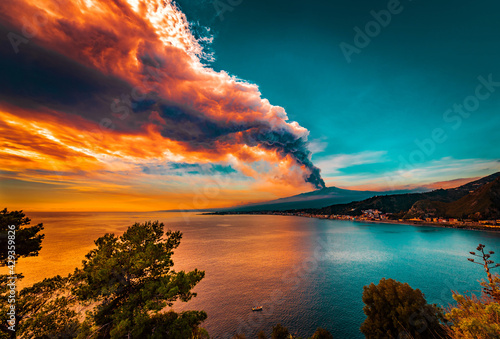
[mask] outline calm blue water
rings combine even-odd
[[[237,332],[244,333],[251,339],[260,329],[269,333],[275,323],[281,323],[299,335],[310,336],[318,326],[326,328],[337,338],[363,338],[358,326],[364,321],[362,297],[363,287],[384,277],[410,283],[411,287],[421,289],[429,302],[446,306],[452,302],[451,291],[479,291],[478,279],[486,278],[480,266],[467,262],[467,254],[481,243],[500,253],[500,234],[496,233],[401,225],[370,224],[280,216],[203,216],[194,214],[166,213],[27,213],[33,222],[44,222],[46,236],[40,256],[22,260],[18,269],[26,275],[25,284],[57,274],[67,274],[80,264],[83,257],[93,246],[93,240],[107,232],[122,233],[133,221],[162,220],[170,229],[183,231],[184,236],[180,246],[173,257],[177,270],[198,268],[206,271],[206,278],[194,289],[199,295],[189,302],[176,304],[175,310],[206,310],[209,319],[202,325],[216,338],[230,337]],[[264,312],[251,312],[251,306],[264,305]]]

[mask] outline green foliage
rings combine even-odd
[[[315,332],[311,338],[312,339],[333,339],[333,337],[330,332],[325,329],[321,328],[318,328]]]
[[[6,266],[6,261],[8,257],[8,233],[10,225],[15,225],[15,246],[16,258],[32,256],[37,256],[41,248],[41,243],[45,235],[38,233],[44,228],[42,223],[33,226],[29,226],[31,220],[21,211],[14,211],[8,212],[6,208],[0,212],[0,266]]]
[[[191,339],[210,339],[210,337],[208,331],[203,328],[199,327],[197,327],[193,329],[191,335]]]
[[[280,324],[275,325],[272,330],[272,334],[271,338],[274,339],[288,339],[290,336],[288,329]]]
[[[176,300],[187,301],[197,294],[190,291],[204,277],[204,272],[196,270],[188,273],[171,271],[173,250],[178,247],[181,239],[181,232],[163,232],[164,224],[157,222],[147,222],[143,224],[133,224],[120,238],[108,233],[95,241],[97,248],[88,253],[81,269],[76,269],[75,274],[64,278],[58,276],[44,280],[22,290],[16,296],[16,335],[21,338],[150,338],[209,339],[208,333],[198,325],[208,316],[202,311],[188,311],[180,313],[162,311]],[[22,212],[8,212],[4,210],[0,213],[1,229],[7,231],[7,225],[16,225],[16,244],[17,258],[35,255],[40,251],[43,235],[37,234],[43,229],[42,224],[26,228],[30,221]],[[0,282],[3,290],[0,314],[3,327],[6,323],[8,307],[5,288],[8,276],[0,276]],[[91,308],[84,322],[80,324],[79,315],[84,307]],[[14,334],[4,329],[0,334],[0,338],[8,338]],[[2,264],[6,264],[7,254],[2,251]]]
[[[473,256],[480,258],[479,262],[472,258],[467,258],[471,262],[481,265],[484,269],[487,275],[488,281],[481,281],[483,288],[481,297],[479,298],[474,295],[470,296],[466,296],[454,293],[453,297],[457,302],[457,306],[451,308],[445,316],[449,323],[447,329],[448,334],[453,338],[460,339],[465,339],[500,338],[500,276],[491,274],[490,270],[498,268],[500,264],[495,264],[491,257],[496,252],[490,251],[486,252],[483,243],[476,248],[477,252],[468,252]]]
[[[38,224],[33,226],[29,226],[31,220],[21,211],[14,211],[8,212],[6,208],[0,211],[0,267],[11,266],[13,261],[23,257],[37,256],[41,248],[41,243],[45,235],[39,233],[43,230],[43,224]],[[0,275],[0,338],[16,337],[14,333],[8,329],[7,321],[9,318],[8,313],[11,305],[15,306],[15,328],[18,329],[18,324],[22,317],[23,310],[19,308],[19,295],[17,291],[13,291],[16,302],[11,304],[8,297],[10,290],[8,283],[14,282],[9,271],[9,275]],[[22,278],[22,274],[18,272],[12,272],[18,282]],[[9,228],[10,225],[14,225],[14,229]]]
[[[454,307],[446,314],[446,319],[451,323],[447,331],[453,339],[484,339],[488,338],[495,339],[500,339],[500,303],[494,302],[491,298],[483,297],[481,300],[474,296],[471,297],[454,294],[453,298],[457,301],[458,305]]]
[[[434,305],[427,304],[424,296],[419,289],[414,290],[406,283],[403,284],[392,279],[387,279],[382,278],[378,285],[372,284],[364,287],[363,297],[363,301],[366,305],[363,310],[367,317],[359,330],[365,334],[366,338],[397,338],[401,335],[410,335],[415,338],[428,338],[434,336],[438,337],[443,330],[440,324],[442,317],[439,309]]]
[[[485,252],[485,245],[479,244],[476,250],[479,252],[468,252],[473,256],[480,258],[479,262],[475,261],[478,260],[473,258],[468,258],[468,261],[483,266],[488,278],[488,282],[482,281],[481,284],[483,287],[483,293],[493,298],[498,302],[500,302],[500,286],[498,276],[494,278],[490,270],[500,267],[500,264],[496,264],[490,257],[496,253],[492,251]]]
[[[291,334],[290,334],[288,329],[280,324],[273,327],[272,334],[272,339],[301,339]],[[333,339],[333,336],[326,330],[322,328],[318,328],[310,339]],[[266,339],[267,337],[264,331],[259,331],[257,335],[257,339]],[[235,334],[232,339],[244,339],[247,337],[243,334]]]
[[[500,303],[500,275],[496,274],[494,275],[490,275],[489,280],[487,281],[481,281],[480,283],[483,288],[483,292],[494,300],[495,302]]]
[[[119,238],[112,234],[107,234],[95,241],[97,248],[87,254],[82,269],[75,272],[75,277],[79,283],[73,290],[80,300],[96,302],[97,306],[89,315],[92,324],[93,337],[104,338],[118,338],[129,336],[136,338],[160,338],[164,337],[189,338],[194,330],[207,317],[205,312],[186,312],[179,314],[173,312],[159,313],[164,307],[172,306],[174,301],[179,300],[186,302],[196,295],[190,291],[204,276],[204,272],[196,270],[187,273],[183,271],[177,272],[171,270],[173,250],[178,247],[182,236],[180,232],[163,231],[164,224],[157,221],[133,225]]]
[[[19,294],[19,298],[17,302],[20,319],[18,333],[27,338],[73,338],[77,335],[80,325],[77,312],[74,310],[75,302],[75,297],[70,295],[71,282],[70,277],[64,277],[57,276],[53,278],[46,279],[22,290]]]

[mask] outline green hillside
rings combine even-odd
[[[471,193],[453,202],[447,203],[426,200],[416,202],[409,211],[406,217],[421,217],[427,215],[441,216],[449,218],[453,218],[476,219],[480,220],[489,219],[500,219],[500,178],[497,179],[480,187]]]
[[[461,218],[464,213],[472,214],[478,212],[487,214],[484,215],[494,215],[495,210],[493,206],[499,206],[494,194],[489,199],[483,196],[479,199],[463,200],[474,192],[481,192],[477,189],[484,187],[488,184],[492,184],[500,179],[500,172],[491,175],[469,183],[456,188],[435,190],[431,192],[402,194],[382,195],[376,196],[362,201],[358,201],[345,204],[338,204],[314,210],[315,214],[330,215],[334,214],[347,215],[362,215],[362,210],[373,209],[377,209],[385,213],[397,213],[404,217],[421,216],[425,214],[432,213],[437,216],[445,216],[440,213],[451,213],[456,217],[459,213]],[[484,192],[483,195],[490,196]],[[488,199],[492,200],[490,202],[486,201]],[[455,203],[451,205],[446,205],[450,203]],[[465,204],[469,204],[466,209]]]

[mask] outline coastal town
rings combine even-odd
[[[485,230],[500,231],[500,220],[480,220],[464,219],[437,217],[415,218],[404,219],[395,217],[394,213],[385,213],[376,209],[363,210],[361,215],[333,215],[316,214],[312,212],[296,211],[260,211],[238,212],[216,212],[207,214],[254,214],[271,215],[294,216],[323,219],[340,220],[345,220],[361,222],[391,223],[392,224],[409,224],[427,226],[437,226],[454,228],[473,229],[480,229]]]

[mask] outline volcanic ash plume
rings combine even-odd
[[[12,105],[23,105],[39,111],[49,111],[56,116],[59,125],[77,116],[90,124],[100,124],[107,118],[112,128],[103,132],[110,135],[100,140],[120,137],[135,138],[148,138],[155,143],[140,149],[120,144],[119,155],[125,157],[146,157],[170,161],[182,161],[188,163],[229,163],[240,172],[256,180],[277,181],[293,183],[297,176],[317,188],[325,187],[318,168],[313,165],[307,145],[308,131],[295,122],[290,122],[283,108],[272,105],[262,97],[257,86],[234,77],[223,71],[217,72],[204,64],[213,57],[201,47],[211,41],[211,37],[195,38],[186,17],[171,0],[144,1],[134,0],[81,0],[62,3],[56,0],[3,0],[0,5],[0,16],[7,29],[22,38],[28,21],[31,34],[29,44],[16,40],[19,54],[2,50],[3,59],[21,69],[29,62],[36,64],[42,74],[46,71],[50,78],[26,79],[38,87],[16,91],[15,86],[21,86],[14,73],[3,76],[3,85],[9,84],[15,94],[1,99]],[[54,135],[61,133],[59,126],[53,126]],[[270,165],[266,170],[260,165],[261,161]],[[51,100],[40,100],[45,96]],[[107,144],[107,148],[118,147]]]

